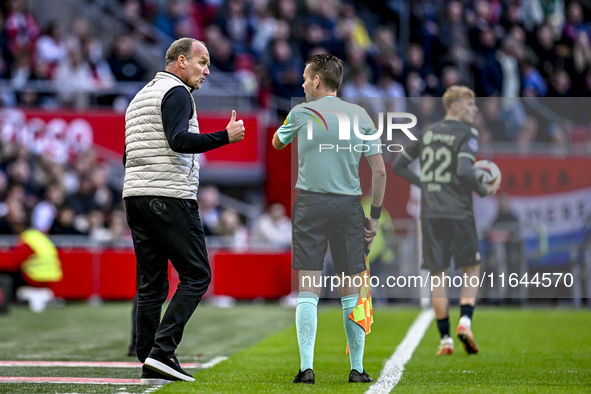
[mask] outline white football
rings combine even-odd
[[[493,162],[489,160],[481,160],[474,163],[472,167],[476,177],[482,185],[491,186],[500,186],[501,181],[502,177],[501,172],[497,165]]]

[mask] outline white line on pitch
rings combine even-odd
[[[381,372],[378,381],[367,389],[366,394],[376,394],[389,393],[396,384],[401,380],[404,369],[404,366],[410,359],[414,351],[420,342],[434,317],[434,311],[430,309],[422,312],[415,320],[409,329],[405,337],[391,357],[389,358]]]
[[[201,365],[202,370],[203,369],[207,369],[212,367],[215,365],[228,359],[228,357],[224,356],[216,356],[218,357],[214,357],[213,359],[206,363]]]
[[[0,361],[0,367],[75,367],[80,368],[84,367],[101,368],[139,368],[143,365],[138,362],[107,362],[85,361]],[[227,359],[227,357],[219,356],[204,364],[198,363],[181,363],[181,367],[189,369],[207,369]]]

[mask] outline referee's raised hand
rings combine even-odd
[[[235,143],[240,141],[244,139],[245,128],[242,120],[236,121],[236,111],[232,109],[232,115],[231,119],[226,128],[228,135],[230,143]]]

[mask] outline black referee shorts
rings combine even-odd
[[[473,218],[461,219],[455,219],[439,218],[435,219],[421,218],[422,232],[422,247],[423,255],[422,268],[435,272],[443,271],[450,267],[450,261],[453,255],[456,268],[460,268],[475,265],[480,263],[481,257],[479,251],[478,238]]]
[[[352,275],[366,270],[364,254],[364,215],[359,196],[351,196],[300,191],[292,210],[293,244],[293,260],[292,267],[296,270],[307,270],[322,271],[328,244],[330,246],[335,272],[339,274]]]

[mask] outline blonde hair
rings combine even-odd
[[[182,55],[189,60],[191,59],[192,49],[193,43],[197,42],[205,46],[205,43],[196,39],[190,38],[182,38],[173,42],[169,48],[166,53],[165,59],[166,63],[166,67],[168,67],[175,63],[180,56]]]
[[[465,86],[453,85],[446,90],[442,97],[442,102],[447,112],[451,108],[452,103],[458,101],[463,98],[474,98],[475,94],[473,90]]]

